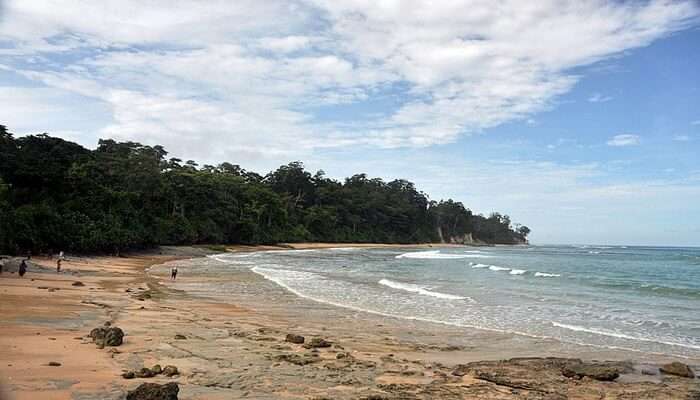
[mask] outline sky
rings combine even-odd
[[[66,1],[0,0],[0,121],[18,136],[46,132],[94,149],[100,137],[163,145],[171,156],[211,164],[228,161],[263,174],[295,159],[338,179],[360,172],[386,179],[407,178],[435,200],[453,197],[477,213],[498,211],[531,228],[531,243],[655,245],[700,245],[700,7],[699,1],[521,1],[443,0],[174,1],[170,0]]]

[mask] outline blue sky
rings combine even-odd
[[[480,214],[498,210],[531,227],[533,243],[579,243],[700,245],[700,65],[700,6],[696,1],[582,2],[505,2],[497,9],[488,1],[427,2],[421,1],[246,1],[176,2],[154,1],[52,2],[0,0],[0,122],[19,135],[45,131],[93,148],[100,136],[163,145],[176,157],[210,163],[229,161],[263,173],[294,159],[337,178],[360,172],[387,179],[407,178],[435,199],[452,197]]]

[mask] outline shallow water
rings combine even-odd
[[[193,262],[198,274],[220,278],[235,270],[249,269],[297,295],[313,300],[342,307],[402,318],[506,332],[535,337],[554,338],[564,342],[694,358],[700,355],[700,248],[686,248],[588,246],[526,246],[518,247],[420,249],[366,249],[346,248],[300,251],[274,251],[239,254],[224,254]],[[199,283],[197,292],[224,295],[232,288],[222,283]]]

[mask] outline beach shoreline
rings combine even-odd
[[[538,370],[542,385],[580,391],[582,400],[600,391],[654,390],[658,398],[679,398],[698,389],[698,380],[657,374],[643,375],[640,368],[655,368],[659,365],[639,363],[614,383],[583,379],[570,382],[558,372],[561,366],[538,360],[474,366],[461,376],[453,373],[459,364],[513,357],[570,357],[572,352],[554,350],[551,343],[544,341],[528,352],[522,350],[532,345],[515,336],[484,332],[464,333],[464,329],[440,327],[351,311],[298,299],[291,293],[275,292],[278,300],[256,305],[255,299],[232,299],[226,302],[198,297],[173,287],[167,278],[167,263],[217,253],[204,247],[163,247],[157,250],[120,257],[68,257],[61,274],[50,271],[56,261],[36,256],[33,261],[47,269],[37,272],[31,270],[23,279],[5,271],[0,277],[0,316],[0,352],[4,355],[0,369],[0,381],[6,399],[118,399],[142,382],[179,382],[183,399],[245,398],[360,398],[375,394],[384,398],[494,398],[530,398],[539,392],[522,384],[516,390],[508,386],[509,372],[523,380],[523,370]],[[291,249],[319,249],[345,247],[442,247],[438,245],[394,245],[305,243],[276,246],[225,246],[232,252]],[[106,322],[123,329],[126,334],[124,345],[99,350],[86,335]],[[176,378],[122,379],[121,373],[155,365],[176,365],[182,373]],[[330,348],[307,349],[284,341],[288,333],[324,339],[334,344]],[[578,358],[622,361],[620,352],[606,350],[580,354]],[[244,271],[237,278],[245,284],[259,284],[261,278]],[[508,369],[499,383],[485,378],[495,368]],[[62,365],[49,367],[51,361]]]

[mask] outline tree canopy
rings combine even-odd
[[[227,162],[216,166],[199,166],[194,162],[171,158],[162,146],[148,146],[137,143],[100,140],[95,151],[47,134],[32,135],[16,138],[0,124],[0,251],[14,253],[22,251],[47,252],[62,250],[86,252],[116,252],[165,244],[264,244],[306,241],[342,242],[412,243],[462,241],[470,234],[472,239],[488,243],[512,244],[524,242],[531,229],[519,225],[514,229],[508,216],[495,213],[487,217],[475,215],[461,203],[450,200],[435,202],[408,181],[399,179],[388,182],[362,174],[353,175],[342,182],[326,177],[322,170],[312,174],[297,160],[263,176]]]

